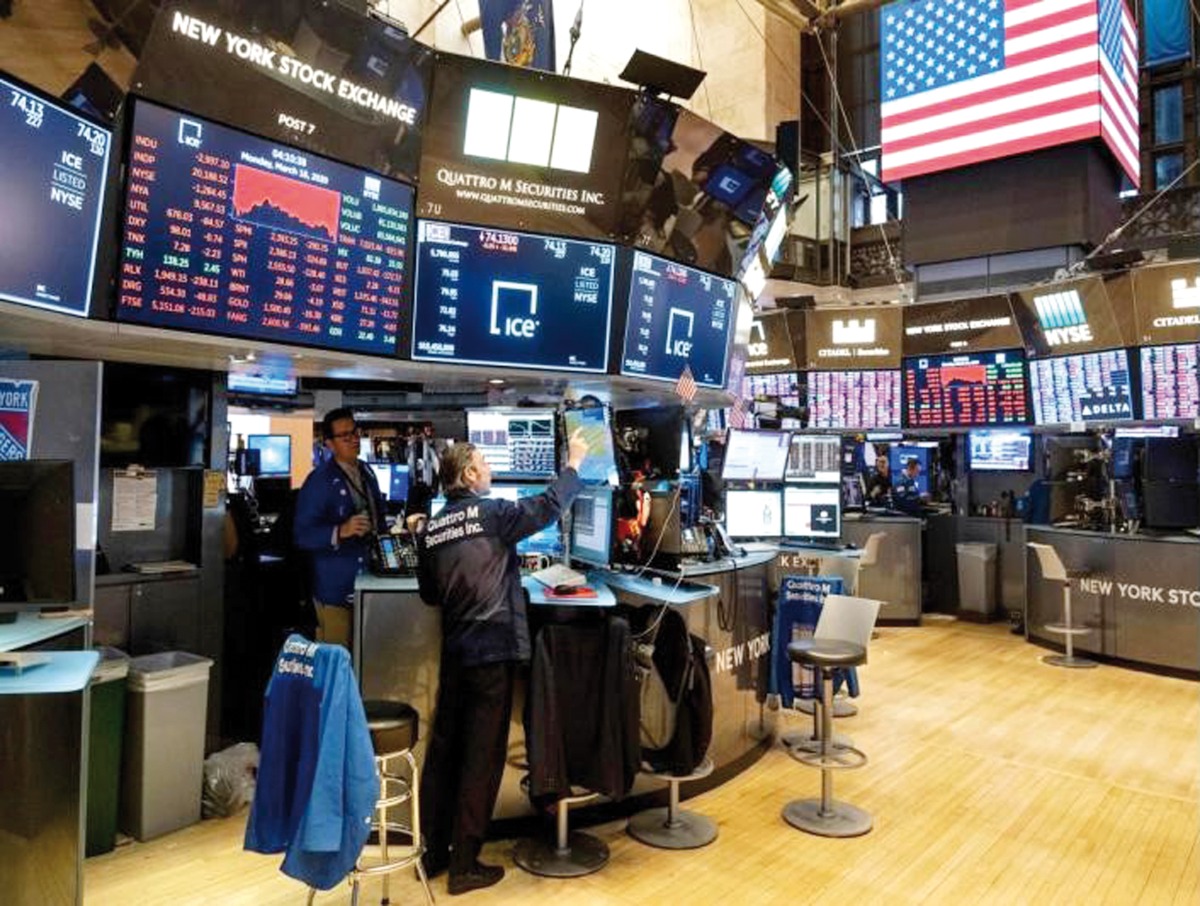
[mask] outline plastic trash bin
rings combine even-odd
[[[88,759],[85,855],[89,857],[112,851],[115,846],[118,817],[121,764],[126,711],[126,682],[130,658],[117,648],[100,647],[101,660],[92,676]]]
[[[956,547],[959,591],[959,608],[961,613],[981,619],[990,619],[996,605],[996,575],[997,545],[989,543],[958,543]]]
[[[200,821],[203,767],[210,659],[184,652],[175,651],[132,658],[129,668],[127,728],[123,759],[120,828],[140,840],[148,840]]]

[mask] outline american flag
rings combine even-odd
[[[675,385],[675,393],[686,403],[691,403],[697,393],[697,386],[689,365],[685,363],[684,368]]]
[[[891,181],[1096,137],[1103,139],[1135,186],[1139,183],[1137,31],[1125,0],[902,0],[881,9],[882,179]]]
[[[740,396],[735,396],[734,402],[728,411],[727,422],[728,426],[732,428],[741,429],[745,427],[747,422],[746,403],[744,399]]]

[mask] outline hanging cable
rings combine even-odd
[[[702,58],[696,25],[694,5],[693,0],[688,0],[690,22],[695,47],[698,66],[699,70],[704,70],[704,66]],[[711,121],[712,118],[712,112],[710,95],[706,84],[702,82],[708,116]]]

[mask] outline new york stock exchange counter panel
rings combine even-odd
[[[1072,581],[1072,623],[1093,630],[1074,637],[1075,650],[1200,679],[1200,539],[1187,535],[1151,536],[1140,534],[1111,534],[1030,525],[1026,530],[1027,541],[1052,545],[1068,571],[1081,570],[1088,574]],[[1035,554],[1026,552],[1027,634],[1030,641],[1061,648],[1062,636],[1047,631],[1045,625],[1063,620],[1063,602],[1060,584],[1044,580]]]
[[[636,606],[666,602],[682,614],[690,632],[706,641],[713,694],[713,738],[708,752],[716,769],[705,785],[716,785],[754,763],[772,743],[775,715],[766,705],[770,650],[770,580],[776,553],[772,549],[705,564],[684,566],[682,573],[589,573],[589,584],[605,583],[619,602]],[[362,575],[355,585],[353,660],[363,698],[405,701],[419,712],[418,758],[423,758],[436,702],[441,644],[440,610],[421,602],[415,578]],[[509,736],[509,757],[495,811],[495,818],[518,818],[534,814],[520,785],[524,773],[523,687],[519,684]],[[661,784],[639,776],[630,796],[661,791]],[[526,586],[537,600],[536,583],[526,578]]]

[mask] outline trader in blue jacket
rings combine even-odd
[[[442,607],[443,640],[436,711],[419,794],[428,846],[425,862],[431,876],[449,868],[448,891],[453,895],[493,885],[503,877],[503,867],[479,864],[478,857],[499,789],[506,756],[516,666],[531,659],[525,592],[522,588],[516,544],[559,519],[583,486],[577,472],[587,453],[587,444],[578,430],[569,438],[567,466],[544,493],[514,501],[488,497],[492,471],[485,457],[472,443],[456,443],[441,458],[440,475],[448,503],[435,518],[409,517],[419,547],[419,591],[426,604]]]
[[[314,469],[306,479],[298,495],[294,527],[294,543],[310,555],[313,599],[318,619],[318,641],[337,643],[349,648],[351,638],[351,609],[355,577],[369,567],[371,544],[374,534],[386,532],[385,504],[374,475],[358,458],[360,436],[351,409],[339,408],[327,413],[322,421],[324,443],[334,457]]]

